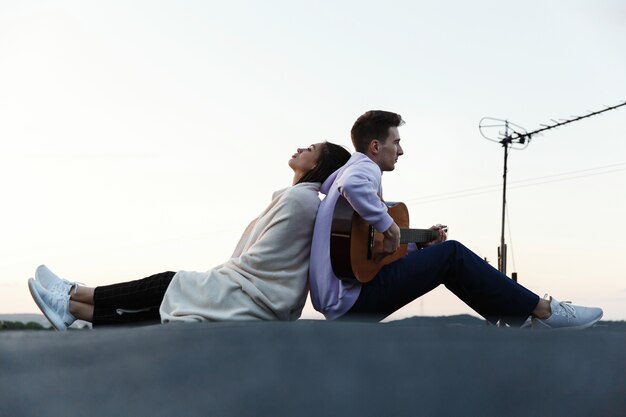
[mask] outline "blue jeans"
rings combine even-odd
[[[402,258],[383,267],[373,280],[363,285],[359,297],[351,309],[339,319],[353,319],[379,321],[412,301],[443,284],[459,298],[483,317],[493,323],[501,320],[512,326],[518,326],[522,324],[538,304],[540,297],[507,277],[460,243],[455,241],[447,241],[409,254]]]

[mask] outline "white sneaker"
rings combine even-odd
[[[59,293],[68,294],[73,286],[79,283],[69,281],[61,278],[56,275],[48,268],[44,265],[40,265],[36,270],[35,274],[35,278],[42,287],[53,293]]]
[[[69,311],[69,293],[54,293],[44,288],[39,282],[31,277],[28,281],[29,289],[34,300],[40,309],[53,326],[60,331],[66,330],[76,319]]]
[[[544,320],[533,318],[533,328],[538,329],[544,328],[547,329],[583,329],[591,326],[601,319],[603,315],[602,309],[594,307],[586,307],[573,305],[569,302],[560,302],[552,297],[550,300],[551,316]]]

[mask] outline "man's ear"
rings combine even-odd
[[[376,155],[379,153],[380,147],[380,143],[376,138],[369,143],[368,149],[371,155]]]

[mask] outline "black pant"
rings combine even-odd
[[[124,324],[140,322],[160,322],[159,308],[169,284],[176,272],[168,271],[138,280],[110,285],[96,287],[94,291],[94,312],[92,322],[93,326]]]
[[[447,241],[412,253],[383,267],[373,280],[363,285],[359,297],[351,309],[341,319],[379,321],[410,302],[443,284],[459,298],[490,322],[504,321],[512,326],[521,326],[539,302],[540,297],[504,275],[457,241]]]

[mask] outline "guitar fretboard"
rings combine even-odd
[[[439,234],[435,231],[430,229],[401,229],[401,234],[400,243],[403,244],[414,242],[412,243],[427,243],[432,241],[438,238]]]

